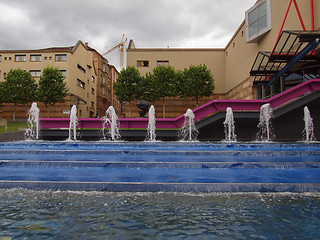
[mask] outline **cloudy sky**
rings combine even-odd
[[[137,48],[161,48],[169,46],[171,48],[210,48],[225,47],[233,34],[245,17],[245,11],[255,4],[256,0],[8,0],[0,0],[0,49],[37,49],[55,46],[72,46],[79,40],[86,42],[101,53],[106,51],[119,43],[123,33],[128,39],[133,39]],[[119,62],[118,52],[115,51],[105,56],[113,65],[118,66]]]

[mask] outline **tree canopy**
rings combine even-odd
[[[130,102],[140,97],[142,93],[142,78],[139,71],[134,67],[130,66],[127,67],[120,72],[116,82],[114,84],[114,92],[120,102]]]
[[[63,76],[61,72],[58,68],[51,67],[47,67],[43,70],[43,74],[40,77],[38,91],[38,98],[40,102],[44,103],[47,108],[49,105],[54,106],[57,102],[61,103],[65,102],[65,98],[68,94],[68,90],[66,84],[65,80],[64,82],[65,77]]]
[[[213,94],[214,86],[214,80],[212,75],[209,69],[207,69],[206,65],[201,65],[197,66],[190,66],[189,69],[184,69],[183,73],[182,78],[179,79],[180,83],[178,84],[179,86],[179,95],[184,98],[193,98],[196,100],[197,106],[199,105],[198,100],[203,97],[207,97]]]
[[[11,69],[7,74],[4,81],[1,85],[0,89],[3,95],[1,100],[5,103],[14,103],[14,111],[13,120],[15,120],[15,114],[16,104],[25,104],[37,100],[37,85],[30,73],[20,69]]]
[[[177,71],[171,66],[159,66],[154,68],[152,72],[147,73],[145,77],[141,77],[139,72],[135,67],[130,66],[120,72],[117,80],[114,86],[114,92],[120,102],[129,102],[135,100],[145,100],[153,102],[162,99],[165,104],[165,98],[178,96],[186,98],[195,98],[197,105],[199,99],[206,96],[210,96],[213,92],[214,88],[214,79],[209,69],[204,65],[200,65],[198,66],[191,66],[183,71]],[[165,107],[163,116],[165,116]]]
[[[166,97],[175,96],[177,95],[176,86],[177,78],[177,74],[175,70],[172,66],[159,66],[155,68],[154,68],[152,73],[147,73],[145,78],[144,85],[145,83],[144,95],[145,99],[149,100],[150,101],[156,101],[162,99]]]

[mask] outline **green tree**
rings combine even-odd
[[[13,122],[16,118],[16,104],[26,104],[36,100],[37,98],[37,85],[30,73],[20,69],[11,69],[6,76],[4,81],[1,85],[1,89],[3,93],[2,100],[5,103],[13,103],[14,105]]]
[[[179,82],[178,86],[179,86],[178,92],[179,90],[179,95],[184,98],[194,98],[196,102],[197,106],[199,106],[199,99],[203,97],[207,97],[213,94],[214,86],[214,80],[212,75],[210,71],[206,66],[207,65],[201,65],[197,66],[190,66],[189,69],[184,69],[183,73],[183,77],[179,78]]]
[[[61,72],[58,68],[50,67],[46,67],[43,71],[43,73],[39,80],[38,97],[39,101],[45,104],[45,105],[48,110],[48,118],[49,116],[49,109],[50,105],[53,106],[57,103],[61,103],[65,102],[65,98],[68,94],[68,90],[66,84],[65,80],[64,82],[65,77],[63,76]]]
[[[159,66],[155,68],[154,68],[152,73],[147,73],[145,78],[144,91],[144,98],[150,101],[156,101],[162,99],[163,99],[163,116],[165,119],[165,98],[168,97],[177,96],[176,85],[177,80],[177,76],[178,76],[175,70],[172,66]]]
[[[113,86],[115,95],[116,95],[118,100],[121,102],[128,102],[129,104],[129,118],[130,116],[130,105],[131,101],[141,98],[143,94],[141,93],[145,90],[142,90],[142,83],[143,79],[140,74],[140,73],[136,68],[132,66],[128,66],[120,72],[116,82],[115,82]]]

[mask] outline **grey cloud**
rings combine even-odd
[[[107,0],[27,0],[0,0],[0,7],[10,12],[4,14],[8,19],[0,18],[0,49],[37,48],[56,46],[65,46],[75,44],[77,40],[90,41],[90,45],[96,47],[98,51],[105,51],[106,47],[110,48],[119,42],[123,33],[130,39],[133,38],[138,47],[165,47],[169,45],[173,47],[192,47],[192,43],[204,38],[208,40],[200,46],[213,47],[228,35],[232,35],[244,18],[244,12],[254,4],[255,0],[144,0],[119,0],[115,1]]]

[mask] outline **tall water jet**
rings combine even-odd
[[[74,105],[73,105],[70,112],[70,116],[69,131],[69,136],[68,140],[76,140],[77,138],[77,136],[76,127],[78,123],[77,112],[77,107]]]
[[[149,107],[148,118],[149,116],[148,127],[147,132],[146,141],[155,141],[156,139],[156,124],[155,113],[155,109],[153,105],[151,105],[150,109]]]
[[[304,141],[306,142],[315,141],[314,133],[314,129],[313,120],[311,117],[310,112],[307,106],[305,106],[304,109],[304,117],[305,127],[303,133],[305,138]]]
[[[261,106],[260,111],[259,122],[258,126],[259,130],[258,135],[258,140],[263,141],[270,141],[272,136],[272,133],[271,120],[273,116],[273,111],[269,103]]]
[[[233,112],[231,107],[228,107],[226,110],[226,117],[224,123],[223,121],[224,127],[225,137],[225,141],[230,142],[235,142],[236,140],[235,128]]]
[[[32,103],[31,107],[29,110],[28,115],[28,119],[27,121],[28,127],[26,130],[25,135],[27,139],[32,140],[38,140],[39,138],[39,113],[40,111],[38,107],[37,108],[37,103],[33,102],[35,103]]]
[[[102,120],[103,120],[102,124],[103,128],[102,131],[104,139],[106,139],[106,137],[104,133],[104,129],[107,128],[109,128],[108,135],[113,141],[118,140],[122,137],[121,136],[119,132],[119,122],[114,108],[111,106],[107,109],[106,113],[106,117],[105,115]]]
[[[186,141],[186,140],[193,141],[197,140],[197,135],[198,137],[199,132],[196,128],[194,122],[195,115],[191,109],[188,109],[184,115],[184,122],[183,126],[180,130],[181,140]]]

